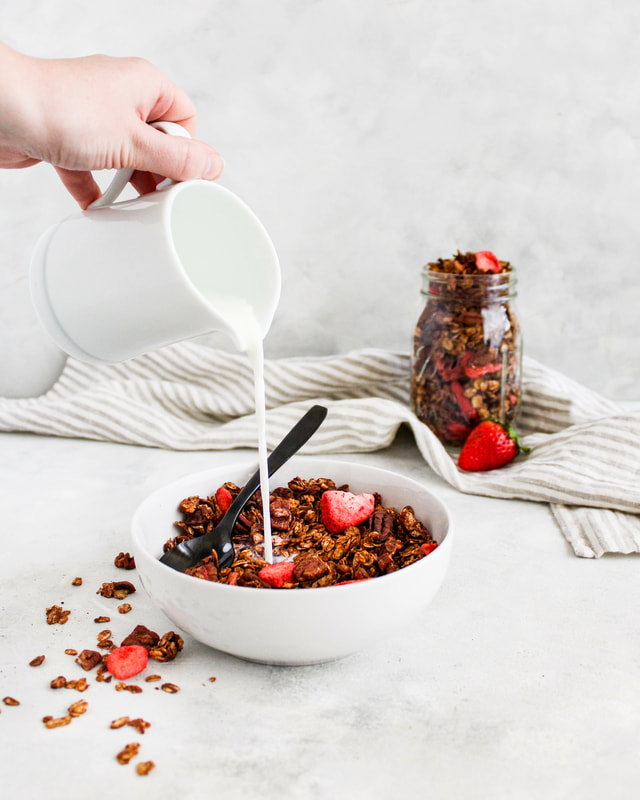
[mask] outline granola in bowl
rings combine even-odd
[[[307,480],[297,476],[284,485],[271,490],[270,505],[275,564],[271,565],[264,561],[262,504],[259,489],[250,500],[235,525],[233,538],[236,555],[232,566],[219,570],[215,551],[197,565],[187,570],[187,574],[206,580],[232,585],[262,588],[316,588],[375,578],[402,569],[427,555],[438,546],[428,529],[418,520],[409,505],[400,509],[385,506],[379,493],[350,494],[348,484],[337,487],[333,479],[315,478]],[[225,513],[219,490],[206,497],[192,496],[184,499],[178,506],[183,518],[175,523],[181,533],[165,542],[164,552],[182,542],[206,534],[220,522]],[[223,489],[234,499],[241,489],[234,482],[225,482]]]

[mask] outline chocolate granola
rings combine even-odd
[[[476,424],[490,418],[505,422],[511,422],[518,413],[521,396],[521,337],[519,324],[511,302],[515,280],[510,262],[495,260],[496,270],[488,272],[478,267],[477,253],[458,253],[454,257],[429,263],[425,275],[428,285],[425,291],[426,303],[416,326],[414,337],[412,377],[412,407],[417,417],[431,428],[441,441],[452,446],[461,445]]]
[[[400,510],[385,506],[380,495],[374,492],[374,510],[370,517],[359,525],[351,525],[339,533],[329,533],[322,520],[321,497],[328,490],[350,491],[348,486],[337,487],[333,480],[324,478],[305,480],[297,476],[285,486],[274,489],[270,499],[273,550],[276,562],[288,561],[293,563],[292,576],[282,588],[304,588],[328,586],[373,578],[393,572],[419,560],[437,546],[429,531],[415,516],[412,509],[407,506]],[[233,531],[235,557],[232,566],[219,570],[215,551],[186,572],[192,576],[217,583],[272,589],[273,585],[259,574],[268,565],[264,558],[262,504],[259,490],[249,501],[240,515]],[[164,544],[165,552],[181,542],[207,533],[221,520],[223,513],[213,497],[189,497],[179,505],[183,518],[175,523],[181,533]],[[234,498],[241,489],[232,483],[224,483]]]

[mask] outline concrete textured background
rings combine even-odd
[[[640,399],[640,298],[638,213],[640,209],[640,7],[632,0],[539,0],[535,4],[518,0],[180,0],[117,0],[98,6],[77,0],[0,2],[1,38],[16,49],[42,57],[80,56],[95,52],[142,56],[153,62],[186,90],[199,108],[199,137],[215,145],[227,161],[222,183],[242,197],[260,217],[275,242],[283,270],[283,296],[265,347],[268,356],[327,354],[368,346],[407,350],[418,309],[421,264],[460,250],[490,249],[516,266],[519,278],[518,302],[527,353],[615,399]],[[64,359],[41,330],[30,304],[27,277],[29,255],[40,232],[76,209],[49,165],[22,171],[0,171],[0,394],[15,396],[41,393],[55,380]]]

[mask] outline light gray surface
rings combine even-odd
[[[268,355],[328,354],[368,345],[406,349],[417,312],[420,266],[425,262],[461,249],[489,249],[514,263],[520,275],[520,308],[527,353],[614,398],[638,399],[640,379],[638,248],[640,89],[640,14],[635,0],[539,0],[536,4],[519,0],[333,0],[309,1],[185,0],[180,3],[112,0],[106,10],[75,0],[55,4],[28,0],[18,4],[2,3],[2,38],[30,54],[52,57],[103,53],[146,56],[186,89],[199,107],[199,135],[219,148],[227,163],[223,182],[255,210],[274,240],[283,265],[283,296],[267,346]],[[34,394],[47,387],[60,369],[60,359],[41,333],[30,305],[25,277],[30,253],[40,232],[76,208],[49,167],[41,166],[25,171],[0,172],[0,394]]]
[[[452,564],[439,595],[414,626],[353,657],[319,667],[269,668],[227,657],[185,638],[185,650],[177,660],[153,669],[182,688],[171,696],[140,680],[144,693],[134,696],[93,680],[87,693],[49,689],[49,681],[61,673],[70,679],[85,675],[63,649],[93,647],[97,631],[110,627],[118,640],[139,622],[163,633],[172,626],[152,607],[141,587],[130,599],[134,611],[123,617],[115,612],[118,602],[95,595],[102,581],[137,577],[113,568],[114,555],[129,548],[129,523],[134,508],[151,490],[184,474],[246,458],[248,453],[178,453],[118,445],[8,434],[2,435],[0,472],[3,557],[0,561],[0,695],[19,698],[20,707],[0,707],[3,794],[79,800],[90,790],[116,797],[132,792],[160,799],[179,796],[308,800],[386,800],[392,798],[560,800],[638,797],[637,757],[640,732],[640,644],[636,630],[640,590],[635,557],[575,558],[543,505],[459,495],[427,470],[406,432],[390,450],[357,458],[419,478],[451,507],[456,535]],[[154,759],[157,769],[145,779],[115,761],[115,754],[130,741],[141,741],[140,760]],[[47,730],[40,719],[46,714],[57,716],[81,696],[89,702],[89,711],[66,728]],[[142,737],[130,728],[110,730],[109,721],[123,714],[148,720],[152,725]],[[46,626],[45,607],[62,601],[72,613],[66,626]],[[96,626],[92,618],[108,612],[113,622]],[[47,654],[42,667],[26,666],[38,654]],[[77,574],[85,580],[80,588],[69,585]]]

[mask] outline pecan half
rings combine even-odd
[[[136,591],[135,586],[131,583],[127,581],[116,581],[112,582],[104,582],[96,593],[106,598],[110,598],[123,599]]]
[[[80,654],[74,661],[81,666],[86,671],[90,671],[102,661],[102,654],[97,651],[85,649]]]
[[[152,647],[156,646],[160,640],[159,636],[156,632],[149,629],[143,625],[137,625],[122,641],[120,646],[135,646],[135,645],[144,647],[148,650]]]

